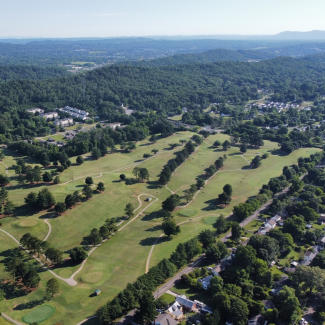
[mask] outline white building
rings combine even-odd
[[[74,122],[72,118],[67,118],[65,119],[60,119],[55,121],[54,124],[57,126],[66,127],[64,126],[69,126],[74,124]]]
[[[35,113],[43,114],[44,112],[44,110],[40,108],[33,108],[29,109],[26,111],[32,114],[37,114]]]
[[[59,108],[60,111],[69,114],[71,116],[84,121],[85,120],[88,118],[89,113],[83,110],[77,108],[69,107],[71,106],[66,106],[63,108]]]
[[[46,120],[55,119],[53,118],[58,118],[58,116],[59,116],[57,112],[50,112],[42,114],[42,117],[46,119]]]

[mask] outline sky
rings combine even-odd
[[[209,35],[232,34],[274,34],[286,30],[294,31],[325,30],[325,0],[319,0],[161,0],[0,0],[0,37],[108,37],[131,36],[174,35]]]

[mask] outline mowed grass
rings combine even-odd
[[[41,305],[30,312],[23,317],[23,321],[28,324],[39,323],[40,323],[50,318],[55,312],[55,308],[49,305]]]
[[[131,153],[127,154],[118,153],[110,154],[96,161],[89,160],[80,166],[73,166],[63,173],[62,178],[68,183],[50,187],[56,198],[63,199],[66,194],[81,188],[85,177],[98,175],[94,182],[105,181],[106,191],[77,206],[56,219],[50,219],[53,230],[48,242],[53,246],[65,250],[79,245],[83,236],[87,235],[92,228],[101,226],[106,218],[123,216],[126,202],[132,202],[136,208],[139,203],[137,198],[139,194],[146,193],[159,198],[145,212],[120,232],[96,249],[89,258],[84,268],[75,278],[78,282],[78,286],[70,287],[60,280],[60,294],[51,301],[57,312],[45,324],[74,324],[94,313],[98,307],[110,300],[128,284],[145,272],[146,261],[152,244],[157,243],[149,265],[154,265],[162,259],[169,256],[179,242],[183,242],[197,235],[201,230],[212,226],[216,217],[220,214],[228,215],[234,205],[257,193],[262,184],[267,183],[268,179],[281,174],[283,166],[295,163],[300,156],[308,156],[318,149],[303,149],[288,156],[276,156],[270,155],[268,159],[262,161],[262,166],[255,170],[243,169],[258,152],[263,153],[278,147],[275,143],[266,142],[264,147],[258,150],[249,150],[243,157],[236,146],[227,151],[228,156],[224,168],[216,174],[188,207],[175,211],[177,223],[186,222],[181,225],[181,233],[169,241],[158,241],[161,231],[161,219],[150,213],[160,209],[162,201],[171,194],[165,187],[160,188],[150,184],[136,184],[128,186],[118,181],[121,171],[130,177],[135,165],[148,168],[152,181],[156,180],[162,167],[181,147],[177,147],[173,150],[167,150],[170,143],[177,143],[182,139],[189,139],[193,134],[189,132],[183,132],[161,140],[154,144],[144,141]],[[200,174],[221,155],[226,152],[213,150],[210,146],[215,140],[224,141],[227,135],[215,135],[209,137],[184,164],[177,168],[169,185],[186,188],[195,181],[195,177]],[[5,219],[3,227],[18,237],[28,231],[43,239],[48,230],[47,225],[40,218],[44,213],[31,216]],[[42,272],[40,288],[27,296],[5,302],[7,314],[18,320],[26,314],[27,310],[12,310],[14,305],[37,299],[44,295],[45,282],[52,276],[47,272]],[[225,183],[232,184],[234,191],[233,202],[225,209],[216,209],[210,205],[209,201],[217,197]],[[62,276],[69,277],[77,267],[54,270]],[[152,149],[159,149],[158,155],[148,159],[143,159],[143,153],[150,153]],[[98,288],[102,290],[102,295],[95,297],[90,296]],[[149,204],[141,199],[142,208]]]

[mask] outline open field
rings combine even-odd
[[[165,187],[157,187],[154,182],[163,166],[181,146],[169,150],[169,144],[189,139],[194,133],[188,132],[181,132],[153,143],[141,141],[133,152],[127,154],[116,152],[98,160],[87,159],[83,165],[71,167],[60,175],[62,183],[58,185],[50,185],[49,189],[59,201],[64,199],[65,195],[81,188],[86,176],[93,176],[95,182],[104,181],[106,189],[104,193],[95,195],[88,201],[80,204],[57,218],[51,218],[51,214],[44,212],[38,214],[2,219],[2,228],[19,239],[24,233],[29,232],[41,239],[48,235],[48,242],[54,247],[64,250],[80,245],[83,237],[89,234],[92,228],[101,226],[107,218],[123,216],[125,204],[129,202],[145,212],[130,223],[124,222],[125,227],[109,240],[105,242],[92,253],[82,269],[75,277],[77,285],[72,287],[60,280],[60,293],[50,302],[56,310],[54,315],[41,324],[75,324],[94,313],[97,308],[113,297],[130,282],[134,281],[138,276],[144,273],[150,249],[157,243],[148,262],[151,267],[163,258],[168,257],[179,242],[183,242],[196,235],[203,229],[211,227],[218,214],[229,215],[234,205],[244,201],[250,196],[256,194],[261,186],[271,178],[280,175],[284,166],[295,163],[300,156],[308,156],[319,149],[301,149],[287,156],[269,155],[258,169],[249,169],[245,168],[257,153],[271,152],[278,144],[266,141],[265,146],[257,150],[249,150],[243,156],[237,147],[231,147],[227,152],[214,150],[211,146],[215,140],[224,141],[227,136],[219,134],[208,137],[186,161],[175,171],[168,186],[179,194],[190,185],[195,182],[195,178],[199,175],[220,156],[226,153],[228,157],[223,168],[210,179],[202,191],[198,192],[190,206],[177,209],[174,214],[177,222],[181,224],[181,233],[169,241],[159,239],[161,232],[160,225],[162,220],[157,218],[152,212],[159,210],[162,202],[171,194]],[[27,295],[0,303],[0,311],[4,309],[9,316],[20,321],[27,314],[36,308],[12,310],[14,306],[41,299],[44,295],[45,282],[53,276],[48,272],[42,272],[40,288]],[[150,174],[150,184],[141,183],[128,186],[119,180],[119,176],[122,172],[131,178],[134,166],[146,167]],[[213,202],[227,182],[233,186],[233,201],[224,209],[217,209]],[[39,191],[43,186],[32,188],[14,188],[9,190],[9,198],[17,205],[21,205],[25,196],[32,190]],[[1,252],[16,245],[6,235],[0,232]],[[55,269],[55,273],[63,277],[70,277],[80,266]],[[159,149],[158,153],[150,158],[143,159],[143,154],[150,153],[152,149]],[[156,198],[151,204],[144,201],[144,193]],[[95,297],[90,296],[97,287],[103,291],[102,295]],[[43,220],[45,214],[53,228],[50,234],[48,225]],[[6,275],[0,263],[0,277]],[[4,161],[13,163],[12,157],[6,157]],[[4,248],[3,243],[10,246]]]

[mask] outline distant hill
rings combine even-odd
[[[268,37],[277,40],[312,40],[310,41],[320,40],[325,41],[325,31],[319,30],[315,30],[311,31],[304,32],[294,31],[285,31],[275,35]]]

